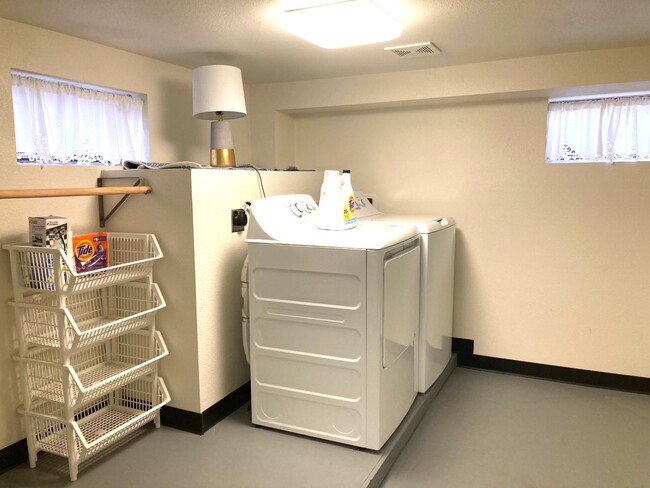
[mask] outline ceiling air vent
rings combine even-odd
[[[383,48],[385,49],[383,50],[392,52],[399,57],[404,58],[419,57],[435,55],[441,53],[441,50],[431,42],[422,43],[390,47]]]

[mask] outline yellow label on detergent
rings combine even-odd
[[[354,194],[350,194],[346,200],[343,210],[343,214],[344,220],[346,225],[351,224],[356,222],[355,207],[355,199]]]

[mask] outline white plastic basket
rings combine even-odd
[[[29,411],[19,410],[25,417],[27,424],[27,430],[33,432],[35,453],[45,451],[69,459],[70,478],[75,481],[78,470],[78,464],[147,423],[155,419],[163,405],[170,401],[170,396],[163,380],[158,377],[154,385],[152,378],[142,378],[103,396],[75,413],[73,421],[65,421],[63,417],[64,407],[57,403],[46,402]]]
[[[66,307],[60,308],[54,295],[43,293],[31,295],[21,302],[9,301],[10,306],[15,307],[18,332],[21,345],[21,356],[25,356],[27,348],[31,345],[37,345],[63,349],[69,356],[84,348],[89,347],[116,336],[134,330],[152,326],[156,312],[166,305],[159,288],[155,283],[126,283],[74,294],[68,298]]]
[[[138,331],[125,334],[82,351],[72,356],[69,364],[62,364],[63,356],[59,349],[39,347],[28,351],[27,357],[14,357],[20,364],[25,378],[29,397],[33,400],[47,400],[64,404],[75,409],[113,390],[144,376],[156,373],[157,362],[169,353],[160,332]]]
[[[66,295],[103,287],[108,285],[150,277],[153,264],[155,260],[162,258],[162,253],[154,234],[108,233],[108,267],[98,270],[89,271],[80,273],[76,271],[75,265],[61,249],[35,247],[23,244],[9,244],[3,246],[10,254],[15,300],[22,301],[25,292],[42,291]]]

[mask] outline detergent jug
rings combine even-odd
[[[344,230],[353,228],[357,225],[354,204],[354,195],[351,184],[349,170],[345,170],[343,176],[336,170],[326,170],[324,174],[324,178],[321,190],[319,208],[318,228],[325,230]]]

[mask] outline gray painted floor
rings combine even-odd
[[[462,368],[457,368],[428,410],[418,428],[385,479],[382,488],[439,487],[560,488],[645,488],[650,487],[650,396],[580,386]]]
[[[456,367],[438,395],[418,399],[419,414],[406,419],[411,426],[400,442],[404,442],[423,414],[422,420],[384,481],[382,488],[435,487],[554,487],[588,488],[609,487],[650,487],[650,397]],[[24,488],[72,486],[76,488],[132,487],[317,488],[355,488],[371,485],[386,458],[385,449],[377,453],[252,426],[245,406],[201,436],[163,427],[159,430],[144,428],[118,449],[81,465],[78,482],[69,482],[65,460],[41,452],[36,470],[23,465],[0,476],[0,487]]]

